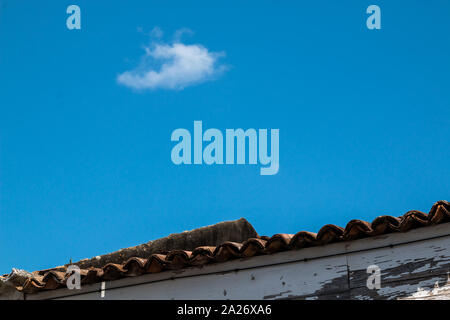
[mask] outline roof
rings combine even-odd
[[[295,234],[276,234],[271,237],[259,236],[248,222],[244,219],[220,223],[215,225],[173,235],[138,246],[120,250],[113,253],[79,261],[74,263],[81,268],[81,284],[89,284],[152,273],[216,263],[242,258],[249,258],[259,255],[266,255],[289,250],[300,250],[307,247],[321,246],[331,243],[347,241],[397,232],[405,232],[414,229],[439,224],[450,221],[450,203],[446,201],[438,201],[431,208],[428,214],[414,210],[410,211],[398,217],[387,215],[379,216],[370,223],[362,220],[352,220],[348,222],[345,228],[330,224],[324,226],[316,233],[301,231]],[[33,293],[44,290],[51,290],[64,287],[67,279],[71,274],[66,274],[67,265],[54,268],[30,273],[22,270],[13,269],[11,274],[0,277],[0,291],[3,286],[13,287],[19,291],[26,293]]]

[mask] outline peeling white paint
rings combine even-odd
[[[429,299],[450,300],[450,280],[448,280],[446,284],[443,286],[439,286],[439,282],[437,280],[435,283],[432,289],[423,288],[421,287],[417,288],[417,291],[409,296],[403,298],[399,298],[399,300],[404,300]]]

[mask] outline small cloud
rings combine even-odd
[[[193,31],[188,28],[184,28],[177,30],[174,34],[174,42],[179,42],[181,41],[181,37],[185,34],[191,36],[195,33]]]
[[[161,38],[163,36],[163,32],[160,28],[156,26],[156,27],[153,28],[150,33],[151,36],[157,38]]]
[[[145,32],[143,27],[142,26],[138,26],[137,28],[137,32],[149,37],[153,39],[154,38],[162,38],[163,34],[163,31],[157,26],[148,32]]]
[[[192,33],[187,29],[181,29],[175,33],[175,41],[171,44],[154,42],[148,47],[144,47],[145,55],[143,56],[141,65],[132,70],[124,72],[117,77],[118,83],[134,89],[142,90],[149,89],[160,89],[158,88],[178,90],[206,81],[212,80],[226,70],[226,66],[218,64],[218,59],[225,55],[221,52],[212,52],[200,44],[182,44],[179,39],[183,33]],[[158,28],[153,30],[152,33],[155,37],[162,36],[162,31]]]

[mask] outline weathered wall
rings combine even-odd
[[[448,273],[450,269],[450,223],[413,230],[406,233],[398,233],[359,240],[257,257],[204,266],[203,268],[193,268],[123,279],[105,283],[106,287],[104,299],[388,299],[447,298],[449,291]],[[72,299],[101,299],[100,290],[101,283],[84,287],[79,291],[63,289],[26,296],[27,299],[55,298]],[[381,271],[381,289],[367,289],[366,283],[369,276],[366,268],[371,265],[377,265]]]

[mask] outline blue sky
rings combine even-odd
[[[371,220],[382,214],[400,215],[411,209],[428,211],[436,200],[449,199],[450,181],[449,159],[450,117],[450,3],[446,1],[311,1],[307,2],[241,1],[168,1],[45,1],[1,0],[0,9],[0,273],[8,273],[12,267],[34,270],[51,267],[135,245],[170,234],[240,217],[246,217],[261,235],[319,230],[322,225],[332,223],[343,226],[352,218]],[[171,161],[171,132],[179,127],[193,130],[193,120],[202,120],[204,128],[278,128],[280,132],[280,171],[274,176],[260,176],[258,165],[176,166]],[[208,57],[214,56],[213,63],[187,76],[182,72],[139,91],[118,81],[120,74],[158,67],[144,61],[145,49],[152,51],[158,44],[173,47],[178,30],[190,30],[179,37],[178,43],[205,49]],[[367,30],[365,8],[375,3],[381,7],[381,30]],[[66,9],[72,3],[81,7],[81,30],[67,30]]]

